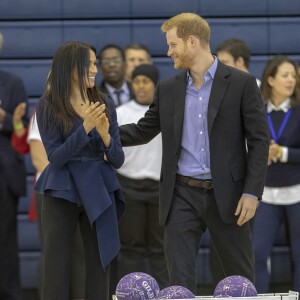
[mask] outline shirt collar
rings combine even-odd
[[[109,84],[106,82],[105,81],[105,85],[107,89],[110,94],[115,94],[113,93],[117,90],[122,90],[124,93],[129,95],[129,90],[127,84],[128,83],[124,81],[122,85],[119,89],[117,89],[113,87]]]
[[[207,79],[208,77],[208,76],[213,79],[214,79],[214,78],[218,64],[218,60],[216,56],[213,55],[214,59],[214,61],[210,68],[204,73],[204,78]],[[193,81],[190,75],[189,70],[187,70],[187,81],[188,85],[191,85]]]
[[[270,113],[273,111],[283,111],[284,113],[288,113],[286,112],[290,109],[291,105],[291,102],[289,97],[288,99],[287,99],[283,102],[281,103],[279,107],[274,106],[270,100],[268,101],[267,106],[267,112]]]

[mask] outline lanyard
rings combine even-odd
[[[271,134],[275,142],[278,143],[278,139],[279,140],[286,125],[291,115],[291,109],[289,109],[287,113],[286,113],[284,118],[282,122],[278,131],[278,133],[276,133],[273,125],[270,113],[267,113],[267,117],[269,128],[271,132]]]

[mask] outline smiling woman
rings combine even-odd
[[[43,194],[42,205],[42,219],[44,239],[44,265],[43,300],[49,300],[58,299],[67,300],[69,295],[70,269],[71,255],[75,231],[78,223],[82,235],[86,266],[86,290],[85,299],[108,299],[108,290],[109,264],[119,251],[120,245],[118,230],[118,219],[122,214],[124,205],[119,183],[116,178],[114,168],[118,168],[124,163],[124,154],[121,146],[117,124],[116,113],[113,102],[100,93],[95,84],[95,77],[97,72],[95,48],[83,42],[67,42],[60,47],[54,55],[51,71],[45,91],[37,107],[36,116],[42,140],[50,162],[37,181],[35,190]]]
[[[267,266],[267,259],[271,255],[272,247],[281,224],[287,218],[289,229],[294,276],[293,281],[294,283],[293,290],[300,292],[300,260],[299,256],[300,250],[300,201],[299,197],[300,191],[300,140],[299,136],[300,126],[300,82],[295,63],[284,56],[276,56],[268,62],[264,70],[261,86],[261,90],[263,98],[266,104],[266,110],[271,140],[269,147],[269,161],[264,191],[260,205],[253,223],[253,241],[255,253],[255,264],[256,286],[258,292],[263,293],[268,292],[269,287],[270,277]]]

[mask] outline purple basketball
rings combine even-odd
[[[195,295],[188,289],[182,286],[174,285],[175,286],[170,286],[163,289],[159,292],[157,299],[184,299],[195,298]]]
[[[255,287],[251,281],[246,278],[242,276],[236,275],[232,276],[230,276],[225,278],[218,283],[214,291],[214,297],[250,297],[257,296],[257,292]]]
[[[158,295],[160,290],[157,282],[151,275],[141,272],[134,272],[126,275],[120,280],[116,288],[116,296],[118,300],[146,300],[155,299]]]

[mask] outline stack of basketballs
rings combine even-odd
[[[135,272],[126,275],[120,280],[116,288],[116,293],[115,298],[118,300],[136,300],[167,299],[192,299],[196,297],[192,292],[183,286],[173,285],[160,290],[158,283],[151,275],[141,272]],[[227,277],[219,282],[214,291],[214,297],[218,298],[223,297],[249,297],[258,296],[255,288],[251,281],[244,277],[236,275]]]

